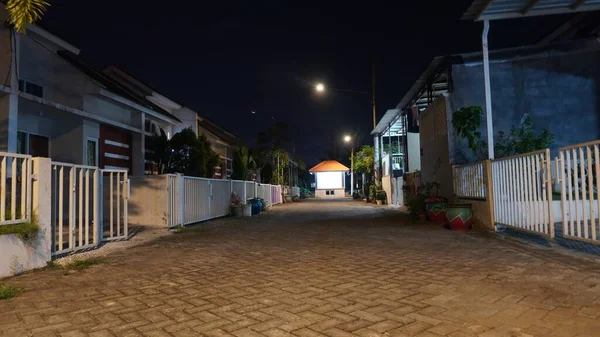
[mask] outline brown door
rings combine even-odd
[[[100,125],[99,163],[99,167],[104,168],[117,168],[128,169],[131,173],[132,165],[132,136],[130,132],[125,130],[106,125]]]

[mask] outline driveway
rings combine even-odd
[[[355,336],[490,337],[503,336],[600,336],[600,265],[497,239],[492,235],[456,233],[431,225],[416,224],[405,214],[350,201],[305,201],[276,207],[267,214],[248,219],[224,219],[110,255],[103,264],[66,275],[63,270],[44,270],[4,281],[24,289],[20,296],[10,301],[0,301],[0,336],[264,336],[272,337]]]

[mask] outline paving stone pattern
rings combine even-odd
[[[66,275],[62,270],[45,270],[3,281],[25,290],[20,296],[10,301],[0,301],[0,336],[61,336],[68,337],[149,336],[226,336],[309,337],[384,336],[455,337],[600,336],[600,269],[598,265],[530,247],[495,239],[489,235],[454,233],[435,226],[415,223],[406,215],[355,202],[307,201],[298,204],[279,206],[266,215],[253,218],[220,220],[221,225],[187,231],[109,255],[105,263]]]

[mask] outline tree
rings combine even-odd
[[[237,180],[248,180],[248,170],[255,168],[255,161],[248,148],[246,147],[240,147],[234,152],[233,159],[233,166],[232,179]]]
[[[375,150],[373,146],[364,145],[359,151],[354,153],[353,163],[354,165],[354,171],[362,174],[362,192],[365,196],[365,188],[367,184],[367,176],[370,176],[373,170],[375,161]]]
[[[164,131],[165,130],[160,129],[160,134],[156,134],[148,139],[149,143],[148,146],[152,151],[150,158],[157,165],[158,169],[158,174],[165,174],[167,171],[167,166],[169,162],[169,141]]]
[[[189,176],[208,177],[212,177],[214,173],[214,168],[219,164],[219,156],[213,151],[210,143],[204,135],[196,136],[195,132],[190,128],[186,128],[173,136],[169,142],[169,146],[167,152],[169,153],[168,168],[168,173],[182,173]]]
[[[40,19],[50,5],[47,1],[43,0],[1,0],[6,6],[9,16],[8,22],[13,25],[18,32],[25,33],[28,25],[34,23]]]

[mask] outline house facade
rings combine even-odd
[[[180,122],[176,117],[165,111],[148,106],[124,93],[108,79],[87,67],[78,60],[79,49],[36,25],[30,25],[26,35],[16,33],[2,24],[0,28],[0,77],[8,80],[0,86],[0,150],[43,157],[50,157],[55,161],[108,168],[127,168],[132,175],[144,175],[146,125],[149,120],[168,130]],[[0,6],[0,20],[5,21],[7,14],[5,8]]]
[[[242,143],[239,138],[210,120],[199,116],[197,112],[161,94],[151,87],[122,70],[114,66],[110,66],[103,70],[103,74],[121,85],[123,89],[142,100],[146,101],[150,104],[156,105],[179,119],[181,122],[174,125],[170,130],[170,135],[177,133],[186,128],[191,128],[198,136],[203,135],[210,141],[213,151],[218,154],[221,160],[220,164],[216,167],[213,178],[224,179],[229,179],[232,172],[233,150]],[[161,127],[161,125],[147,125],[156,133]],[[152,172],[152,162],[147,159],[147,173]],[[145,152],[149,153],[152,149],[147,148]]]
[[[315,176],[315,197],[318,198],[328,199],[343,198],[345,197],[345,174],[350,171],[350,169],[337,161],[333,160],[327,160],[318,164],[308,171]]]

